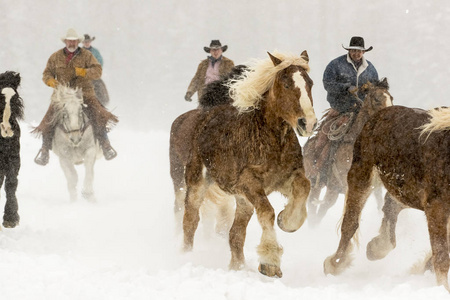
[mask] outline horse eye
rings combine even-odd
[[[285,83],[284,86],[287,90],[289,87],[290,87],[288,83]]]

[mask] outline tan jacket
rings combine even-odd
[[[199,100],[203,94],[203,90],[205,86],[205,79],[209,61],[210,60],[206,59],[201,61],[195,74],[188,88],[187,92],[191,97],[197,91]],[[219,69],[219,74],[221,77],[227,74],[231,71],[234,66],[234,62],[226,57],[222,56],[222,57]]]
[[[74,88],[77,87],[81,88],[85,97],[95,96],[92,80],[95,80],[100,78],[102,74],[102,69],[100,64],[90,51],[79,47],[79,51],[67,65],[66,60],[66,54],[64,53],[64,49],[59,50],[51,55],[47,63],[47,65],[43,73],[43,80],[46,85],[50,78],[56,79],[60,84],[67,85]],[[75,72],[75,67],[86,69],[86,77],[77,76]]]

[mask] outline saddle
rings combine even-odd
[[[327,169],[326,166],[331,164],[334,160],[334,156],[338,148],[344,143],[350,142],[354,139],[347,135],[355,118],[354,117],[354,112],[351,112],[342,114],[333,109],[329,109],[322,118],[319,126],[317,130],[317,134],[310,139],[310,146],[306,149],[305,149],[312,158],[312,163],[309,176],[311,178],[315,178],[323,171]]]

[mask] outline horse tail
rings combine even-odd
[[[427,112],[430,117],[430,121],[427,123],[419,127],[421,130],[420,136],[427,133],[427,139],[431,133],[441,131],[450,130],[450,108],[446,107],[442,107],[436,108]]]

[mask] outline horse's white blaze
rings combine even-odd
[[[302,75],[301,75],[300,71],[298,71],[293,74],[293,79],[295,83],[296,86],[300,88],[301,93],[300,102],[301,107],[305,114],[306,125],[306,129],[307,133],[312,133],[315,123],[316,125],[317,120],[311,99],[309,98],[308,93],[306,89],[306,82]]]
[[[391,97],[386,93],[384,93],[385,99],[386,97],[385,105],[386,107],[393,106],[393,104],[391,100]]]
[[[7,87],[2,89],[2,94],[5,95],[5,106],[3,114],[3,119],[1,125],[0,123],[1,131],[1,135],[4,137],[12,137],[14,133],[13,132],[11,128],[11,126],[9,122],[11,114],[10,99],[15,95],[15,91],[11,88]]]

